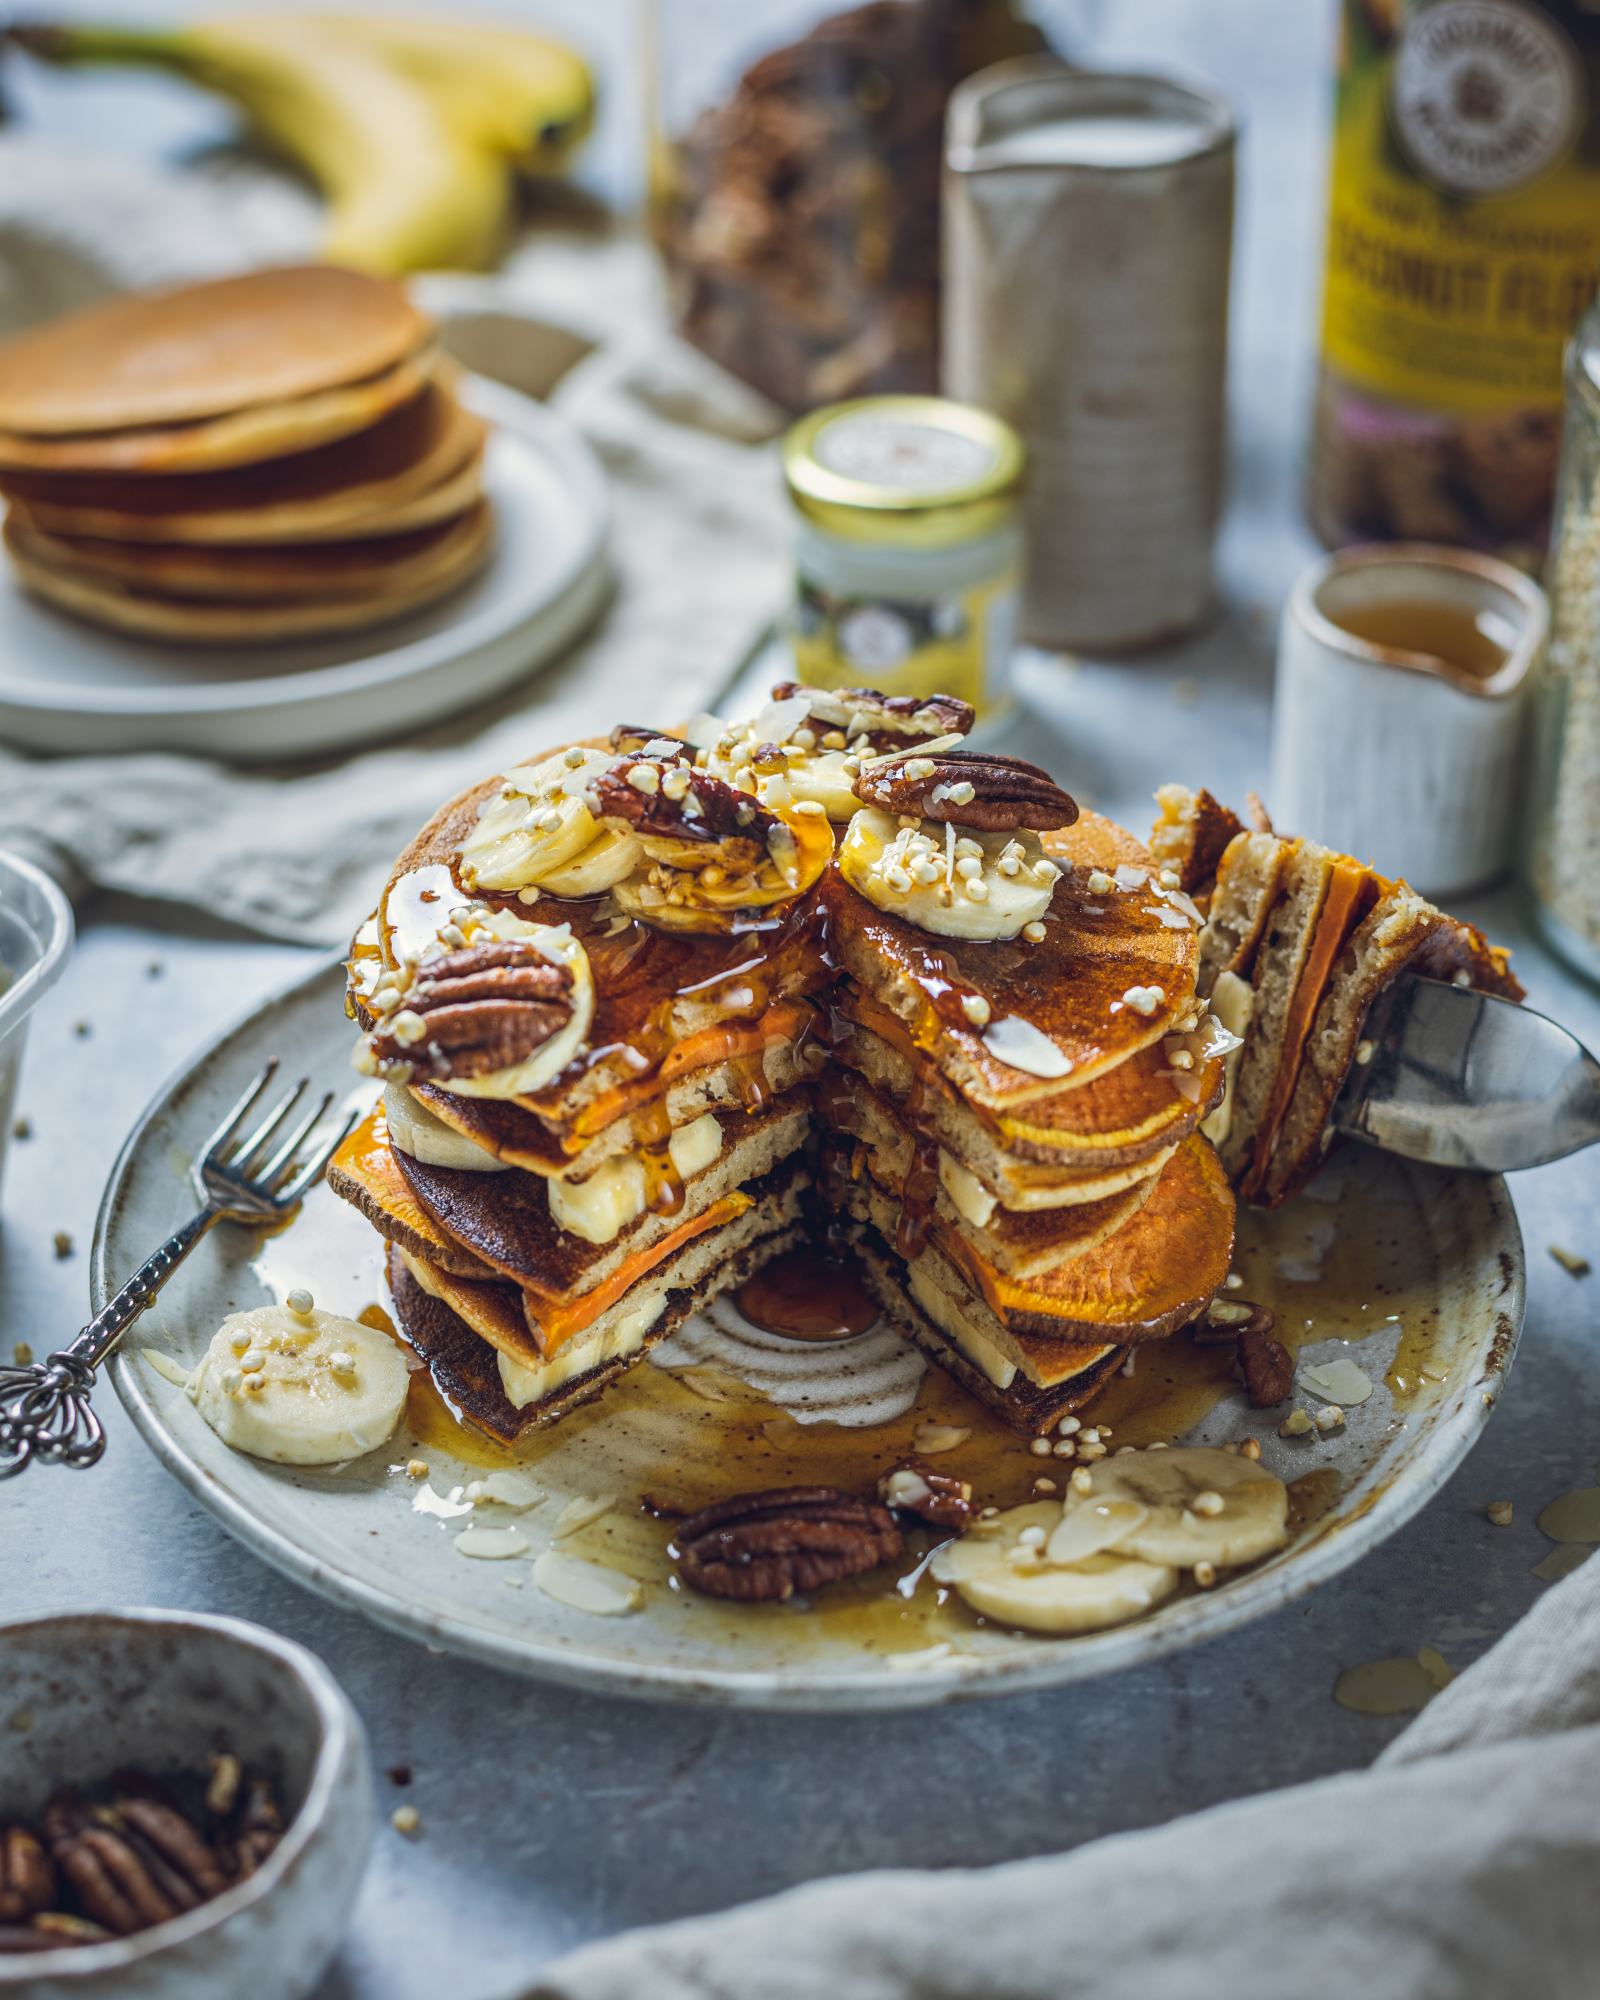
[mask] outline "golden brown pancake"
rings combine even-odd
[[[215,547],[139,543],[59,535],[40,529],[26,510],[13,509],[7,520],[6,539],[14,554],[44,568],[160,597],[195,598],[227,603],[345,599],[379,602],[392,594],[410,597],[433,577],[458,575],[464,547],[477,547],[487,523],[488,505],[482,502],[467,517],[405,534],[349,543]]]
[[[265,405],[285,404],[382,377],[415,353],[429,336],[429,322],[395,282],[336,266],[308,265],[258,271],[216,281],[116,298],[25,333],[0,346],[0,431],[38,439],[187,425]]]
[[[350,631],[380,624],[431,604],[464,584],[486,562],[493,543],[493,523],[487,504],[483,502],[442,531],[440,540],[406,578],[387,577],[381,590],[360,596],[290,600],[280,595],[226,602],[152,592],[40,559],[29,546],[26,533],[7,521],[4,538],[21,581],[39,597],[92,623],[136,635],[175,643],[252,645]]]
[[[0,490],[25,509],[30,524],[43,531],[140,543],[264,543],[398,532],[427,523],[415,517],[419,502],[433,500],[428,519],[462,511],[478,495],[478,475],[463,483],[459,475],[480,459],[486,427],[460,407],[442,375],[414,398],[363,432],[314,449],[222,471],[159,475],[12,473],[0,477]],[[458,506],[448,507],[449,494],[463,495]]]
[[[904,1022],[917,1046],[968,1100],[1000,1112],[1047,1095],[1081,1088],[1170,1032],[1193,998],[1198,958],[1195,930],[1181,912],[1156,895],[1151,883],[1098,893],[1088,887],[1092,874],[1125,868],[1148,878],[1154,866],[1149,854],[1129,833],[1088,811],[1072,827],[1043,835],[1044,848],[1062,868],[1043,941],[973,942],[931,935],[873,906],[837,877],[827,887],[833,942],[841,962],[867,992]],[[988,1002],[993,1020],[1017,1014],[1037,1026],[1072,1065],[1066,1076],[1044,1080],[1001,1061],[962,1012],[962,1001],[973,994]],[[1126,995],[1153,988],[1160,994],[1148,1014],[1128,1003]]]
[[[426,346],[377,376],[283,401],[262,403],[191,423],[60,436],[37,436],[0,430],[0,467],[88,473],[158,473],[229,468],[307,450],[366,428],[420,394],[438,366],[439,350]]]

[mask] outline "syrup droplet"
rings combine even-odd
[[[792,1251],[773,1260],[746,1282],[736,1295],[737,1308],[752,1325],[767,1333],[808,1341],[837,1341],[863,1334],[878,1320],[878,1309],[865,1288],[853,1260],[820,1257],[813,1251]]]

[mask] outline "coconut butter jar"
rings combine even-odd
[[[893,695],[949,694],[971,703],[981,723],[1008,708],[1010,671],[1022,574],[1023,543],[1018,509],[1025,454],[1016,432],[1000,418],[960,403],[934,397],[880,396],[829,406],[808,414],[790,429],[783,447],[784,474],[796,517],[796,584],[790,626],[797,678],[806,685],[829,689],[869,683]]]

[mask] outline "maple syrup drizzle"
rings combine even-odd
[[[797,1249],[772,1260],[744,1284],[735,1295],[739,1311],[752,1325],[765,1332],[807,1342],[829,1342],[852,1338],[869,1330],[879,1318],[878,1308],[866,1290],[855,1260],[846,1254],[823,1254],[815,1249]]]

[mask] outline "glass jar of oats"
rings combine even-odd
[[[1554,533],[1545,582],[1551,598],[1551,636],[1538,699],[1534,775],[1530,789],[1526,866],[1527,884],[1536,917],[1552,947],[1590,978],[1600,983],[1600,304],[1591,305],[1567,351],[1565,416]]]

